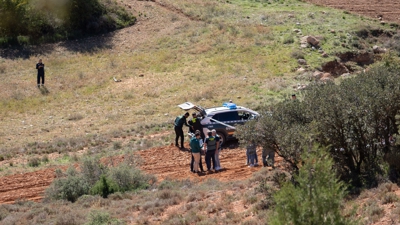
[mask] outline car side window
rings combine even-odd
[[[239,120],[239,116],[237,111],[230,111],[232,112],[227,112],[219,113],[213,116],[212,118],[219,121],[232,121]]]
[[[250,120],[255,118],[256,116],[253,114],[249,112],[245,111],[240,111],[239,110],[238,115],[241,121],[242,120]]]

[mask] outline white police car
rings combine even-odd
[[[177,106],[186,111],[192,109],[193,109],[199,112],[202,117],[201,123],[202,125],[204,134],[207,135],[207,132],[213,129],[215,129],[222,140],[223,144],[227,140],[235,139],[234,134],[237,124],[243,124],[248,121],[254,119],[259,116],[259,113],[250,109],[237,105],[233,103],[223,103],[221,107],[205,108],[194,104],[190,102],[186,102]]]

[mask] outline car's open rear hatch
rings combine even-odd
[[[202,116],[206,116],[206,114],[205,109],[200,106],[194,105],[194,104],[190,102],[187,102],[183,103],[177,106],[186,111],[187,111],[191,109],[193,109],[199,112]]]

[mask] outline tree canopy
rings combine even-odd
[[[343,79],[338,85],[332,82],[324,83],[315,83],[309,86],[302,94],[303,100],[286,100],[273,106],[269,106],[261,110],[261,116],[255,121],[238,128],[238,137],[245,140],[253,140],[263,147],[273,148],[277,154],[281,156],[297,170],[301,165],[301,156],[308,147],[314,143],[319,143],[327,147],[335,163],[335,168],[342,179],[351,183],[354,187],[367,186],[376,186],[380,179],[385,179],[389,171],[386,169],[388,154],[393,154],[397,148],[394,137],[398,132],[396,117],[400,109],[400,73],[396,65],[389,56],[382,64],[351,78]],[[390,162],[389,167],[394,169]],[[395,174],[399,174],[398,170]]]
[[[93,34],[102,33],[121,28],[133,24],[136,19],[115,2],[98,0],[70,0],[58,1],[36,0],[2,0],[0,3],[0,45],[15,44],[24,45],[55,41],[71,38],[77,38]]]

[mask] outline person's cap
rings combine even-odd
[[[193,111],[192,116],[196,116],[196,113],[194,112]]]
[[[201,131],[197,130],[196,129],[195,134],[200,134],[200,132]]]

